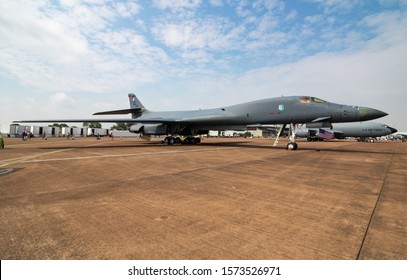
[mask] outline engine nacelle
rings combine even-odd
[[[160,124],[146,124],[138,123],[131,126],[130,125],[129,131],[135,133],[142,133],[146,135],[163,135],[167,134],[167,126],[163,124],[159,123]]]
[[[140,133],[144,126],[143,124],[138,123],[133,125],[132,124],[129,128],[129,131],[135,133]]]
[[[342,132],[334,132],[334,137],[338,139],[345,139],[344,133]]]
[[[308,135],[309,136],[314,137],[318,134],[318,130],[310,129],[309,128]]]
[[[331,127],[331,122],[327,121],[323,121],[321,122],[316,122],[310,123],[306,123],[306,128],[326,128]]]
[[[162,124],[146,124],[143,129],[143,133],[147,135],[165,135],[167,132],[167,126]]]

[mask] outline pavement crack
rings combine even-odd
[[[365,243],[367,236],[373,221],[374,215],[375,217],[376,210],[378,206],[386,181],[390,167],[391,166],[392,166],[395,154],[394,148],[393,151],[392,156],[386,170],[385,176],[384,176],[380,190],[374,207],[371,214],[368,225],[366,228],[357,256],[356,260],[359,260],[361,256]]]

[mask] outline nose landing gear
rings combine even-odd
[[[298,148],[298,146],[296,142],[295,141],[295,130],[296,124],[292,123],[290,124],[289,133],[289,142],[286,147],[287,150],[297,150]],[[280,129],[274,142],[273,147],[277,146],[278,142],[279,142],[279,138],[284,130],[286,126],[286,124],[284,124]]]
[[[289,142],[287,145],[287,148],[285,149],[290,150],[297,150],[298,146],[297,143],[293,142]]]

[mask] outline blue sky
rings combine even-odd
[[[0,130],[7,132],[12,121],[18,119],[87,118],[97,111],[127,108],[127,93],[134,92],[147,108],[154,110],[185,110],[216,107],[282,95],[309,95],[340,103],[372,107],[388,112],[389,116],[378,120],[407,132],[406,114],[407,94],[407,0],[306,0],[290,1],[268,0],[262,1],[204,0],[106,1],[100,0],[22,1],[0,0]]]

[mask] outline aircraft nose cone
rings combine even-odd
[[[374,109],[367,107],[360,107],[359,112],[360,121],[370,120],[379,118],[388,115],[388,114],[382,111],[375,109]]]
[[[394,128],[388,126],[389,130],[390,128],[391,134],[392,134],[397,132],[398,130]]]

